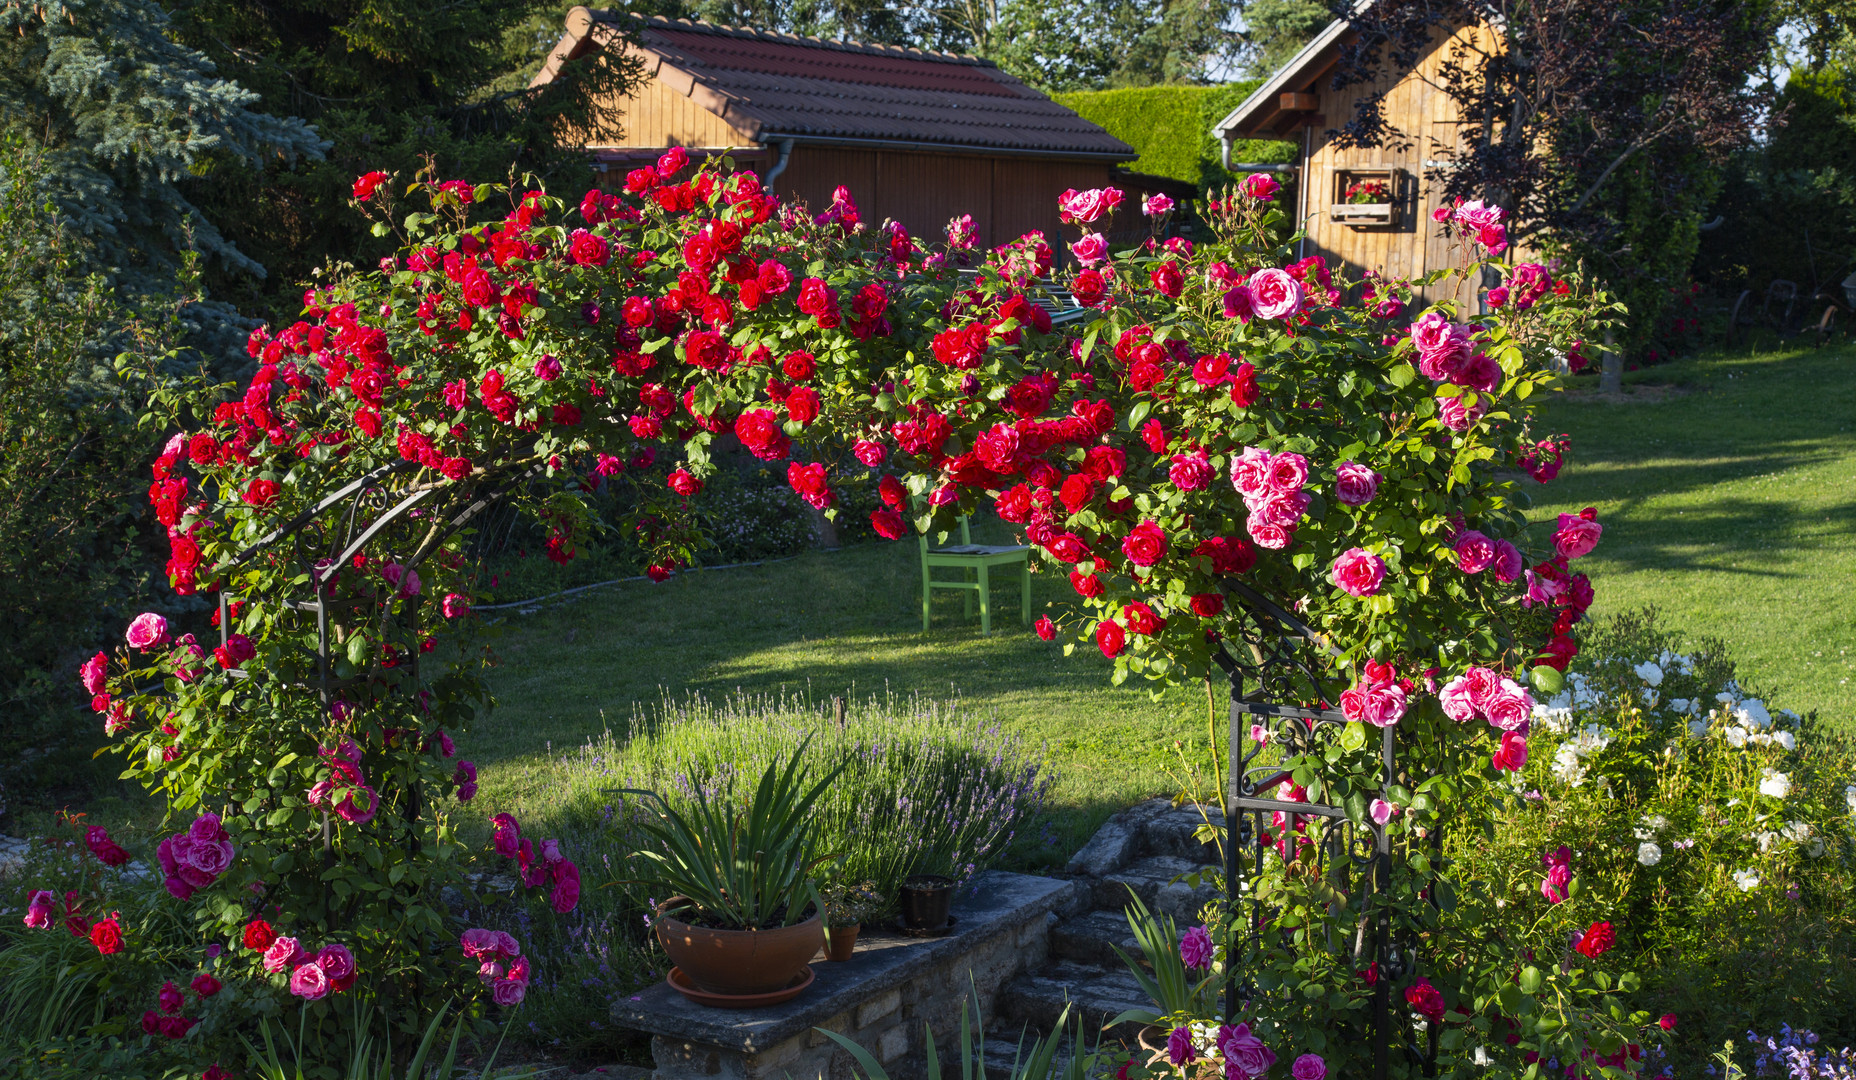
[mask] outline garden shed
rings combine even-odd
[[[590,146],[605,186],[621,185],[626,171],[654,161],[669,145],[684,146],[695,156],[736,148],[734,158],[758,172],[782,198],[803,200],[816,209],[828,205],[835,186],[848,186],[867,220],[898,219],[914,234],[938,237],[950,217],[972,214],[982,244],[998,245],[1036,228],[1058,237],[1057,198],[1064,190],[1117,185],[1135,195],[1182,186],[1174,182],[1131,175],[1117,167],[1137,157],[1135,149],[981,58],[900,47],[818,39],[696,22],[576,7],[567,14],[566,32],[535,82],[545,82],[591,49],[624,48],[643,61],[645,78],[632,95],[603,105],[608,130]]]
[[[1370,270],[1389,278],[1409,278],[1450,264],[1450,247],[1429,217],[1441,199],[1452,149],[1460,143],[1458,108],[1442,87],[1439,72],[1455,48],[1495,48],[1488,28],[1473,26],[1437,29],[1416,64],[1403,67],[1385,63],[1377,80],[1336,89],[1332,83],[1342,48],[1351,43],[1352,31],[1344,20],[1336,20],[1213,127],[1212,135],[1227,146],[1244,139],[1288,139],[1296,145],[1295,167],[1300,176],[1291,213],[1309,224],[1301,255],[1323,255],[1331,265],[1344,263],[1356,273]],[[1382,94],[1388,131],[1380,147],[1341,147],[1336,130],[1352,116],[1358,101]]]

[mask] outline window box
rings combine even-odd
[[[1355,228],[1392,228],[1401,225],[1407,187],[1407,175],[1403,169],[1388,166],[1340,170],[1335,172],[1333,197],[1329,213],[1334,221]]]

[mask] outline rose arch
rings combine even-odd
[[[1113,189],[1066,195],[1077,269],[1052,284],[1048,237],[977,251],[968,218],[931,243],[892,223],[865,223],[844,189],[822,212],[781,204],[722,160],[694,170],[677,150],[573,207],[543,192],[371,173],[355,181],[356,202],[400,248],[373,269],[339,273],[305,294],[301,321],[252,335],[249,385],[164,389],[155,410],[178,428],[155,463],[150,498],[172,546],[167,575],[176,591],[217,593],[216,643],[144,616],[82,675],[131,775],[196,821],[162,846],[163,874],[262,1012],[354,991],[389,1005],[454,993],[509,1006],[527,985],[518,942],[481,930],[458,936],[439,896],[466,858],[450,809],[476,791],[451,742],[489,703],[467,545],[485,509],[510,505],[547,526],[550,556],[571,559],[598,484],[631,482],[647,497],[634,522],[659,578],[691,559],[699,539],[692,513],[724,439],[773,464],[812,507],[834,506],[828,458],[841,452],[880,476],[873,529],[888,539],[942,527],[986,502],[1035,544],[1042,570],[1067,576],[1075,599],[1037,633],[1112,658],[1115,677],[1175,681],[1230,671],[1237,711],[1256,720],[1234,766],[1256,864],[1222,926],[1231,1024],[1284,1057],[1317,1049],[1346,1074],[1367,1066],[1363,1035],[1390,1003],[1442,1035],[1392,1069],[1447,1068],[1468,1045],[1451,1031],[1511,1032],[1515,1069],[1546,1056],[1622,1063],[1629,1024],[1580,970],[1524,962],[1535,942],[1505,939],[1454,898],[1436,838],[1477,823],[1527,753],[1530,667],[1565,668],[1591,589],[1569,566],[1601,533],[1588,513],[1529,540],[1518,474],[1551,478],[1565,445],[1530,426],[1533,396],[1554,386],[1557,353],[1603,305],[1537,263],[1504,264],[1499,210],[1470,203],[1442,216],[1462,265],[1417,281],[1340,281],[1317,257],[1294,262],[1271,179],[1257,176],[1203,208],[1209,236],[1165,239],[1170,201],[1125,207]],[[495,846],[527,887],[570,909],[581,885],[570,854],[497,816]],[[1478,319],[1413,299],[1448,273],[1481,274],[1487,265],[1504,275]],[[1383,854],[1372,889],[1349,890],[1321,860],[1356,843]],[[1097,230],[1112,214],[1146,214],[1156,239],[1112,253]],[[1399,952],[1360,953],[1354,938],[1369,917]]]

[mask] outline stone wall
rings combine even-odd
[[[774,1008],[732,1011],[695,1006],[662,983],[614,1009],[619,1024],[652,1033],[657,1080],[816,1080],[850,1080],[854,1063],[849,1054],[815,1028],[822,1028],[845,1035],[871,1053],[896,1080],[924,1075],[927,1031],[933,1030],[944,1066],[955,1060],[962,1005],[977,992],[981,1014],[971,1020],[976,1037],[993,1021],[1000,992],[1026,967],[1042,965],[1048,956],[1051,925],[1086,904],[1086,891],[1072,882],[994,871],[980,876],[954,905],[955,929],[942,939],[914,939],[882,931],[864,932],[852,960],[841,964],[814,959],[815,984],[797,1000]]]

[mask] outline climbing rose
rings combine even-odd
[[[1169,470],[1169,481],[1181,491],[1196,491],[1207,487],[1215,473],[1203,449],[1189,454],[1176,455]]]
[[[1341,705],[1344,718],[1349,721],[1366,723],[1383,728],[1397,724],[1409,705],[1404,690],[1395,682],[1380,682],[1362,681],[1341,694]]]
[[[1664,1014],[1657,1022],[1659,1027],[1664,1030],[1673,1030],[1677,1024],[1677,1016],[1674,1014]]]
[[[455,618],[470,614],[470,606],[467,598],[457,593],[448,593],[445,597],[442,604],[442,613],[445,618]]]
[[[1336,469],[1336,498],[1341,504],[1352,506],[1363,506],[1371,502],[1376,495],[1382,477],[1375,470],[1356,462],[1342,462]]]
[[[1441,994],[1426,978],[1420,977],[1415,984],[1405,990],[1405,1001],[1418,1013],[1432,1023],[1440,1022],[1444,1017],[1445,1005]]]
[[[118,868],[129,861],[129,853],[110,838],[106,828],[99,826],[91,826],[86,831],[86,843],[90,851],[105,865]]]
[[[1041,640],[1050,641],[1055,637],[1055,625],[1048,616],[1040,616],[1036,623],[1034,628],[1037,635]]]
[[[1610,922],[1599,922],[1593,924],[1580,938],[1574,949],[1584,956],[1595,959],[1612,948],[1615,943],[1615,936]]]
[[[80,667],[80,678],[85,688],[86,692],[94,696],[103,693],[106,687],[108,658],[105,653],[100,652]]]
[[[276,933],[268,923],[262,920],[254,920],[245,927],[243,934],[243,942],[246,948],[261,952],[267,951],[277,939]]]
[[[1263,319],[1290,319],[1301,311],[1303,300],[1302,284],[1280,268],[1265,268],[1254,273],[1245,284],[1253,306],[1255,317]]]
[[[274,974],[280,973],[298,963],[306,956],[298,939],[291,937],[277,937],[266,950],[261,964],[267,972]]]
[[[1124,649],[1126,640],[1125,632],[1120,625],[1111,620],[1104,620],[1098,624],[1096,632],[1097,643],[1104,656],[1112,659]]]
[[[1291,1068],[1292,1080],[1325,1080],[1327,1071],[1324,1059],[1318,1055],[1310,1053],[1299,1056],[1294,1062]]]
[[[1385,566],[1383,560],[1361,548],[1355,547],[1336,558],[1331,568],[1330,579],[1339,588],[1353,596],[1363,598],[1373,596],[1379,591],[1385,575]]]
[[[1454,547],[1460,570],[1466,574],[1478,574],[1493,565],[1498,557],[1494,542],[1486,535],[1476,530],[1466,530],[1459,535]]]
[[[691,497],[697,494],[702,490],[703,482],[685,469],[679,468],[670,473],[667,479],[667,485],[680,496]]]
[[[1188,930],[1181,940],[1180,949],[1182,962],[1189,968],[1200,969],[1209,969],[1212,963],[1215,951],[1215,946],[1207,928],[1203,926],[1197,926]]]
[[[1137,567],[1150,567],[1162,560],[1168,554],[1168,544],[1165,532],[1151,520],[1143,520],[1132,529],[1122,544],[1122,552]]]
[[[356,178],[352,185],[352,195],[356,200],[364,202],[370,200],[376,189],[388,178],[388,173],[380,171],[370,171]]]
[[[161,646],[168,641],[168,626],[164,616],[150,612],[139,615],[131,622],[126,634],[128,644],[136,648],[145,650]]]
[[[906,535],[906,525],[901,515],[892,509],[880,508],[871,512],[870,519],[873,530],[886,539],[897,540]]]
[[[1602,533],[1602,527],[1596,520],[1596,511],[1588,507],[1578,515],[1560,513],[1557,529],[1552,537],[1558,554],[1568,559],[1577,558],[1589,553],[1596,547]]]

